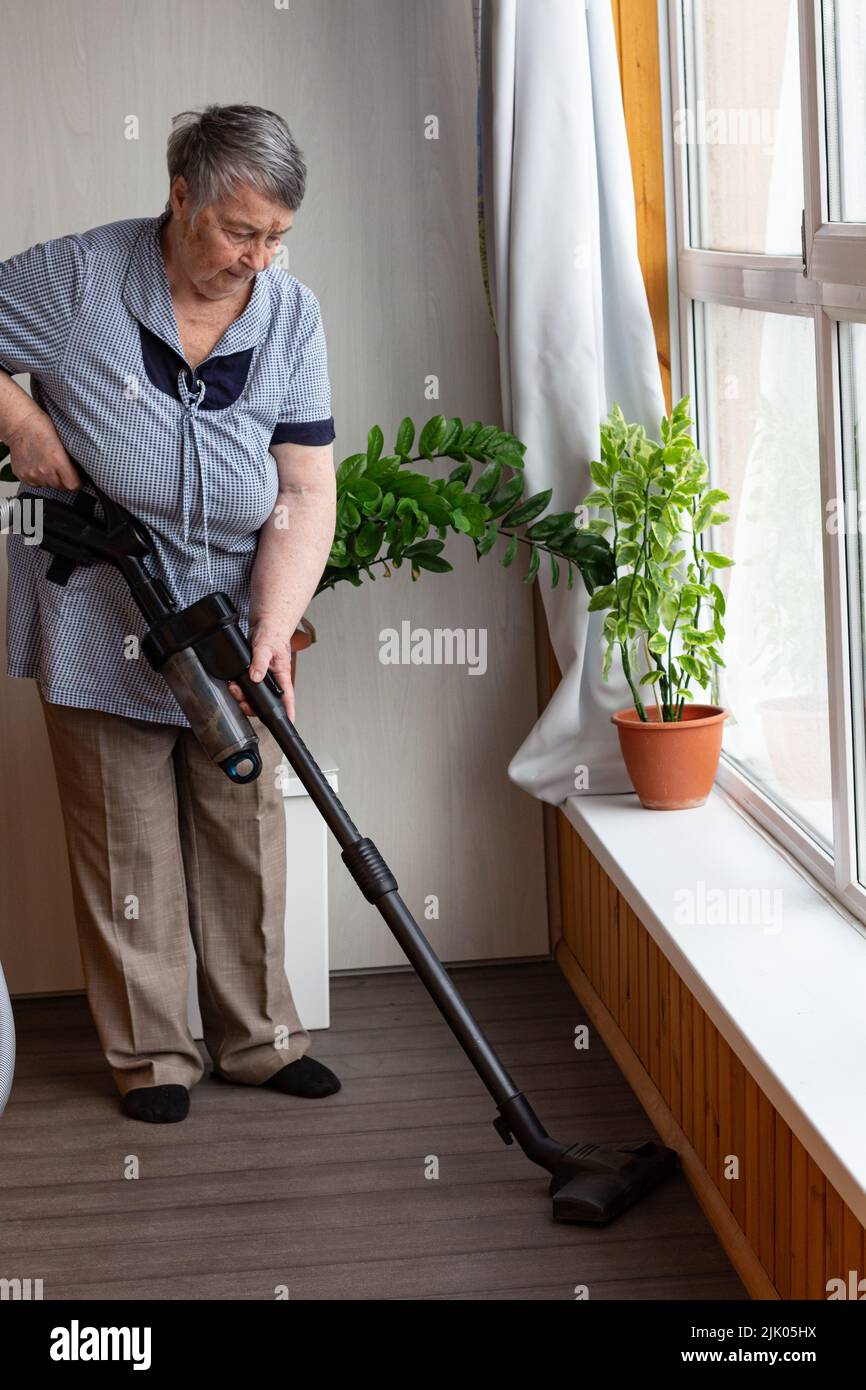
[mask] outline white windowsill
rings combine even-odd
[[[840,913],[716,787],[704,807],[680,812],[644,811],[634,794],[574,796],[565,801],[563,811],[735,1053],[862,1224],[866,1225],[866,941],[861,930]],[[728,925],[706,924],[714,900],[706,896],[716,890],[764,890],[765,922],[730,924],[740,900],[729,895],[723,899],[728,911]],[[696,922],[683,923],[683,888],[695,892]],[[703,881],[707,911],[700,912],[699,883]]]

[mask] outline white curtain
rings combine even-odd
[[[504,426],[526,443],[526,496],[553,487],[552,508],[561,512],[578,504],[590,489],[589,461],[600,456],[599,425],[613,402],[657,437],[664,400],[650,316],[637,253],[634,200],[610,0],[480,0],[479,109],[481,189],[491,302],[498,336]],[[546,566],[538,575],[553,646],[563,677],[547,708],[511,761],[509,777],[528,792],[556,806],[572,794],[632,791],[609,715],[631,702],[616,656],[607,683],[601,681],[601,614],[587,614],[588,597],[579,578],[569,592],[562,578],[554,591]]]

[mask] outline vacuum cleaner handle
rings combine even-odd
[[[204,751],[234,782],[245,783],[258,777],[263,769],[255,730],[228,689],[227,682],[207,670],[194,646],[202,628],[212,624],[214,613],[205,601],[179,612],[175,600],[160,578],[149,573],[146,561],[154,549],[153,538],[145,524],[103,491],[77,459],[71,458],[84,486],[91,488],[102,509],[104,520],[96,520],[94,499],[82,489],[73,492],[72,502],[42,498],[30,493],[18,493],[19,499],[30,499],[41,507],[43,538],[41,547],[54,556],[45,577],[63,586],[76,566],[105,561],[120,569],[149,627],[141,645],[153,668],[163,676]],[[217,622],[236,621],[238,616],[226,595],[215,595]],[[252,655],[239,628],[238,638],[248,666]]]

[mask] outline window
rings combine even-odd
[[[716,542],[736,563],[723,573],[727,602],[725,657],[719,696],[731,713],[725,732],[719,782],[866,923],[866,259],[866,4],[827,0],[659,0],[670,42],[670,162],[673,176],[680,387],[691,395],[698,439],[715,479],[731,495],[730,518]]]

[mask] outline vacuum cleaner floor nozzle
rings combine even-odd
[[[610,1221],[660,1183],[677,1168],[679,1162],[677,1152],[651,1140],[637,1144],[617,1146],[577,1145],[564,1153],[551,1178],[549,1191],[553,1198],[553,1218],[558,1222],[602,1225]]]

